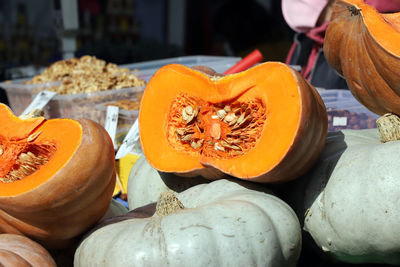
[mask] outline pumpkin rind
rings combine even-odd
[[[0,266],[21,266],[44,267],[56,267],[56,264],[54,260],[47,250],[37,243],[24,236],[11,234],[0,234]]]
[[[57,172],[42,183],[25,192],[10,196],[6,195],[0,196],[0,232],[23,234],[50,248],[59,248],[67,246],[69,242],[99,220],[106,212],[109,207],[115,182],[114,149],[109,136],[102,126],[90,120],[82,119],[77,121],[82,129],[81,139],[70,159],[61,166]],[[46,176],[46,165],[44,165],[36,172]],[[16,182],[27,183],[29,176]]]
[[[324,42],[324,53],[327,60],[334,69],[345,78],[350,89],[354,96],[365,106],[370,110],[380,115],[390,113],[400,114],[400,48],[398,45],[400,41],[400,13],[386,14],[381,14],[371,6],[367,5],[361,0],[340,0],[336,2],[331,20],[327,29]]]
[[[172,172],[181,175],[200,175],[209,179],[221,179],[221,172],[242,179],[258,182],[281,182],[294,179],[306,171],[313,163],[322,149],[327,130],[327,118],[325,106],[316,90],[295,71],[282,63],[267,61],[243,72],[222,77],[211,77],[203,73],[181,65],[173,64],[161,68],[152,78],[147,86],[142,99],[139,117],[140,138],[144,154],[152,166],[163,172]],[[252,147],[247,150],[239,151],[239,156],[223,155],[217,151],[216,144],[220,138],[215,132],[226,130],[213,129],[218,125],[215,115],[210,117],[204,110],[226,103],[251,103],[253,101],[266,110],[257,109],[261,112],[256,116],[265,116],[265,120],[255,123],[260,127],[255,130],[258,137]],[[207,144],[199,150],[183,145],[178,149],[174,147],[174,133],[171,129],[171,121],[184,116],[178,110],[177,114],[173,114],[176,103],[182,93],[201,101],[199,116],[204,116],[205,127],[204,134],[208,139],[202,143]],[[214,145],[214,150],[205,147]]]
[[[160,217],[156,215],[150,218],[138,219],[131,219],[106,226],[97,230],[81,242],[75,254],[74,266],[100,265],[105,266],[245,266],[253,265],[260,266],[295,266],[301,249],[301,232],[298,220],[294,213],[288,205],[274,196],[246,189],[235,183],[224,180],[219,180],[207,184],[203,184],[192,187],[176,195],[186,208],[178,212]]]
[[[399,187],[400,163],[397,156],[400,148],[400,141],[381,143],[377,129],[368,130],[346,130],[328,134],[326,146],[315,166],[304,178],[306,186],[302,193],[305,195],[303,212],[305,212],[304,229],[311,234],[317,245],[324,251],[341,261],[353,263],[375,263],[400,264],[400,225],[398,219],[400,215],[399,204]]]

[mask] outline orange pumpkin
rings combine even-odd
[[[42,117],[25,119],[21,119],[13,115],[11,110],[6,106],[0,103],[0,171],[0,232],[26,235],[48,247],[64,247],[75,237],[83,232],[100,219],[106,212],[110,204],[115,183],[114,149],[110,138],[102,126],[90,120],[54,119],[47,120]]]
[[[0,266],[14,266],[49,267],[56,267],[56,264],[54,260],[47,250],[39,244],[24,236],[12,234],[0,234]]]
[[[185,176],[200,175],[210,179],[222,178],[225,174],[242,179],[258,182],[281,182],[294,179],[302,174],[312,165],[323,148],[327,129],[327,118],[325,106],[316,90],[295,71],[283,63],[267,62],[242,72],[225,76],[210,76],[202,72],[177,64],[164,66],[156,72],[146,87],[141,104],[139,116],[140,138],[144,154],[151,165],[160,171],[176,173]]]
[[[380,115],[387,113],[393,113],[400,114],[400,33],[400,13],[386,14],[381,14],[374,8],[366,4],[361,0],[340,0],[335,3],[331,20],[326,32],[324,44],[324,53],[329,64],[340,74],[345,78],[350,89],[354,96],[365,106],[372,111]]]

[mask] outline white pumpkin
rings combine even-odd
[[[193,266],[295,266],[301,250],[301,231],[299,222],[293,210],[284,202],[275,196],[256,191],[250,190],[235,183],[225,180],[219,180],[206,184],[196,185],[176,195],[185,208],[181,210],[162,216],[155,215],[149,218],[139,219],[130,219],[106,226],[97,230],[84,239],[76,251],[74,261],[74,266]]]
[[[100,220],[100,222],[106,219],[121,215],[128,213],[128,210],[123,204],[112,198],[110,204],[110,206],[106,213]]]
[[[128,204],[130,211],[153,202],[156,202],[161,193],[170,190],[179,193],[195,185],[203,183],[208,183],[211,181],[198,177],[194,177],[188,178],[176,176],[171,173],[162,173],[158,171],[149,164],[146,158],[142,155],[135,163],[131,170],[128,181],[127,192],[128,190]]]
[[[400,264],[400,141],[381,143],[378,131],[374,129],[369,130],[344,130],[340,132],[330,133],[327,138],[326,146],[314,168],[304,179],[308,179],[305,194],[305,214],[304,229],[308,232],[322,250],[345,262],[356,263],[381,263]]]

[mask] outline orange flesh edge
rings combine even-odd
[[[170,172],[187,172],[202,168],[206,165],[210,165],[222,171],[241,178],[249,178],[259,176],[271,169],[282,160],[293,142],[299,125],[301,109],[299,88],[292,70],[282,63],[268,62],[256,66],[243,72],[226,76],[218,79],[213,79],[202,73],[180,65],[170,65],[159,70],[150,81],[143,95],[139,118],[140,136],[144,153],[152,166],[161,171]],[[213,104],[234,100],[241,102],[248,102],[260,98],[264,103],[267,112],[263,130],[255,147],[241,156],[233,158],[223,158],[205,157],[197,155],[190,156],[186,153],[172,149],[167,136],[168,117],[171,104],[182,91],[196,98],[202,99],[208,103]],[[154,103],[158,99],[162,100]]]
[[[69,161],[80,144],[82,139],[82,128],[78,121],[70,119],[56,119],[46,120],[41,117],[33,119],[22,120],[12,114],[9,109],[1,105],[0,108],[0,125],[4,125],[0,130],[0,135],[5,143],[2,150],[15,148],[8,144],[15,143],[27,143],[27,137],[33,133],[40,131],[39,136],[32,142],[39,145],[51,143],[56,147],[56,151],[51,157],[49,161],[32,174],[14,182],[6,183],[0,182],[0,196],[14,196],[34,189],[54,176]],[[4,162],[12,159],[7,158],[5,152],[0,157],[0,165]],[[17,152],[11,154],[19,153]]]
[[[375,8],[365,3],[361,0],[354,0],[350,1],[344,1],[361,9],[362,17],[367,28],[370,33],[379,44],[384,48],[394,54],[398,56],[400,55],[400,13],[382,14],[378,12]]]

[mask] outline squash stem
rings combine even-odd
[[[400,117],[395,114],[391,113],[387,113],[377,119],[376,123],[380,134],[380,141],[383,143],[387,142],[392,141],[400,140]]]
[[[157,202],[156,209],[156,214],[160,217],[162,217],[178,211],[184,209],[184,206],[175,195],[173,192],[162,192]]]

